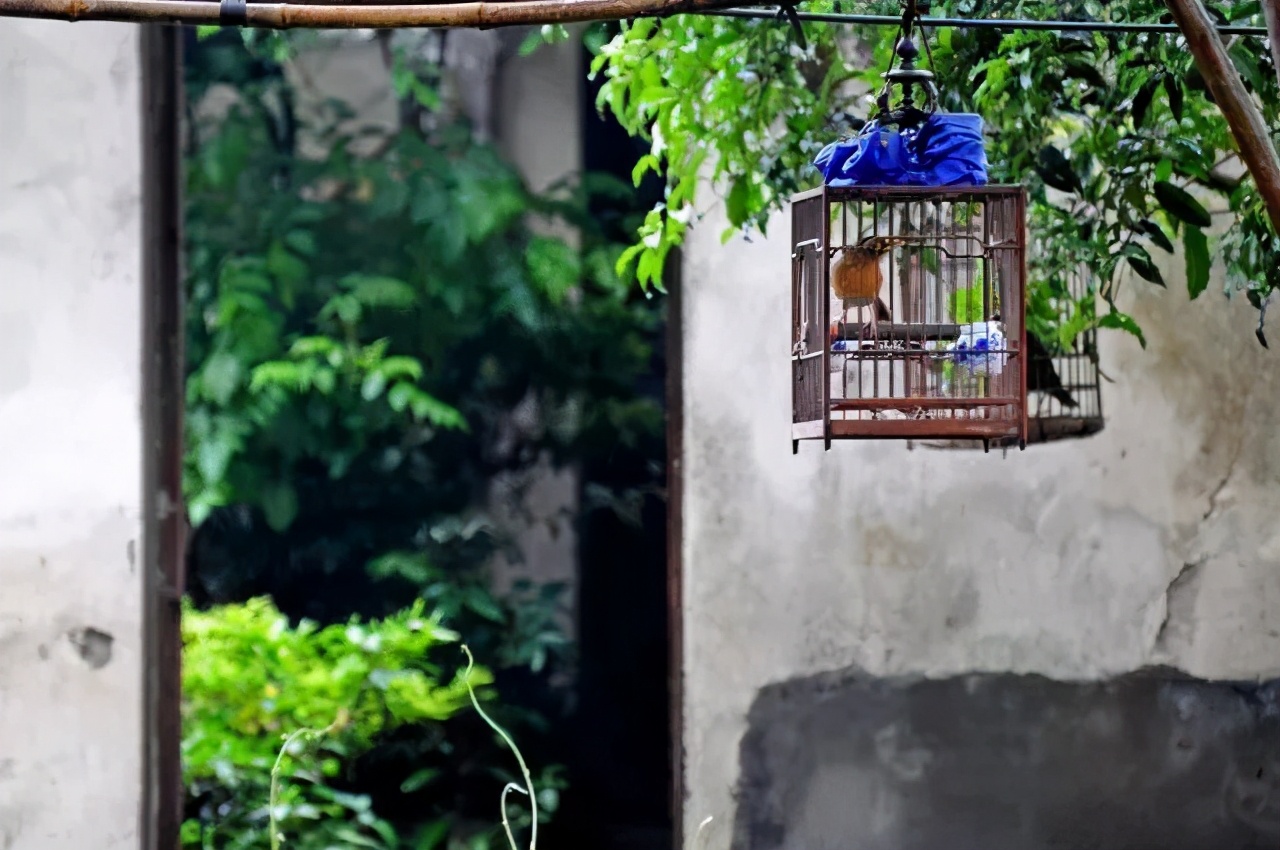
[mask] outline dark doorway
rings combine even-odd
[[[663,850],[676,846],[672,814],[672,743],[668,585],[667,438],[661,434],[643,445],[619,447],[581,469],[585,505],[592,487],[638,491],[634,514],[625,519],[613,510],[595,508],[584,514],[579,527],[579,655],[578,710],[570,741],[574,787],[561,820],[566,846]],[[594,103],[602,81],[597,79],[583,86],[581,119],[585,172],[606,174],[630,184],[632,169],[648,145],[629,136],[611,117],[598,115]],[[620,240],[634,239],[635,220],[661,198],[662,183],[650,175],[630,200],[595,203],[592,212]],[[666,319],[651,342],[657,355],[638,388],[643,396],[667,407],[668,341],[671,297],[654,293],[666,301]],[[675,255],[668,261],[673,270],[680,261]]]

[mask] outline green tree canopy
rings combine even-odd
[[[1280,283],[1280,252],[1255,185],[1240,175],[1231,134],[1178,34],[1106,32],[1084,33],[945,27],[928,33],[945,110],[978,112],[986,120],[992,180],[1028,185],[1034,253],[1029,326],[1048,343],[1067,341],[1090,326],[1116,327],[1142,337],[1139,326],[1115,306],[1119,285],[1128,278],[1165,286],[1153,253],[1183,248],[1189,294],[1195,299],[1207,288],[1213,257],[1225,263],[1228,294],[1243,292],[1261,312]],[[691,15],[670,19],[629,21],[597,48],[591,71],[607,78],[598,105],[652,144],[635,177],[652,168],[666,178],[666,198],[651,210],[634,245],[623,257],[644,284],[657,284],[668,253],[709,207],[698,178],[708,177],[731,225],[725,239],[740,231],[762,231],[792,193],[820,182],[810,163],[822,145],[858,129],[873,107],[865,92],[878,86],[898,33],[895,28],[805,23],[803,47],[790,27],[779,21]],[[931,4],[935,16],[1166,22],[1171,20],[1159,0],[1036,2],[953,0]],[[1228,52],[1271,127],[1280,128],[1280,99],[1272,57],[1260,37],[1234,37]],[[1208,3],[1208,8],[1222,23],[1264,25],[1259,2]],[[1063,303],[1066,271],[1082,263],[1094,270],[1094,290],[1075,304]],[[844,11],[897,14],[898,2],[845,4]],[[804,10],[832,11],[837,3],[815,1]],[[1110,309],[1096,314],[1097,295]],[[1226,227],[1220,237],[1209,233],[1218,223]]]

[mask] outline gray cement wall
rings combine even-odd
[[[142,490],[139,66],[138,29],[127,25],[32,22],[10,19],[0,22],[0,848],[7,850],[104,850],[138,847],[142,778],[142,584],[140,561]]]
[[[1268,680],[1280,673],[1280,434],[1275,427],[1280,370],[1252,336],[1256,314],[1244,303],[1223,300],[1220,276],[1198,303],[1188,302],[1178,256],[1166,262],[1167,292],[1134,279],[1121,298],[1147,332],[1148,350],[1113,332],[1101,338],[1106,430],[1096,437],[1002,454],[930,450],[893,442],[807,444],[793,457],[790,441],[788,220],[778,215],[767,238],[718,244],[723,220],[703,220],[691,237],[684,270],[684,651],[685,846],[693,848],[1137,847],[1192,848],[1275,846],[1280,840],[1276,690],[1208,684],[1100,686],[1135,671],[1162,664],[1203,680]],[[1177,749],[1175,691],[1215,715],[1192,734],[1194,756]],[[1255,777],[1245,805],[1231,783]]]

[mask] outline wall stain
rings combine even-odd
[[[85,627],[78,629],[74,629],[67,633],[67,637],[82,659],[93,669],[100,669],[106,666],[111,660],[114,637],[110,634],[92,627]]]
[[[1280,845],[1280,683],[1206,681],[1166,668],[1154,668],[1102,681],[1071,683],[1023,673],[971,674],[942,679],[874,677],[856,669],[793,679],[760,689],[748,716],[748,728],[740,744],[733,850],[930,850],[941,847],[988,847],[1003,850],[1102,847],[1112,850],[1220,850],[1272,850]]]

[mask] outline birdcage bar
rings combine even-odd
[[[861,186],[849,188],[824,186],[793,197],[793,440],[892,438],[1023,442],[1027,434],[1025,307],[1025,197],[1021,186],[995,186],[943,188]],[[981,335],[982,348],[967,349]]]

